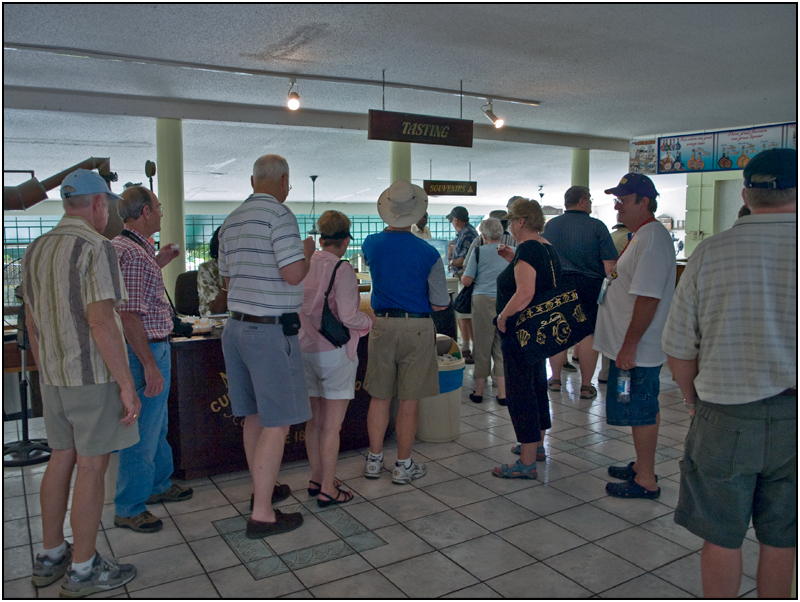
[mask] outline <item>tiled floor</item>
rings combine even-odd
[[[662,370],[661,417],[657,471],[662,492],[658,500],[619,500],[606,496],[607,465],[627,463],[635,455],[629,428],[608,427],[604,421],[604,385],[595,401],[579,400],[579,376],[564,372],[565,392],[550,394],[553,426],[546,440],[548,460],[538,466],[539,480],[501,480],[490,475],[493,465],[515,461],[510,449],[515,438],[508,414],[487,390],[483,404],[470,403],[471,367],[465,372],[460,437],[451,443],[416,443],[414,458],[428,463],[428,474],[410,485],[395,486],[388,471],[377,481],[363,478],[364,451],[341,453],[337,474],[356,495],[352,503],[322,511],[306,493],[309,470],[305,461],[283,467],[279,481],[290,485],[294,494],[279,506],[305,514],[304,526],[293,532],[253,542],[243,537],[251,487],[248,473],[222,475],[188,482],[196,490],[192,501],[150,507],[165,523],[159,534],[139,534],[113,527],[113,505],[105,506],[97,550],[138,566],[138,576],[124,588],[108,592],[115,597],[152,598],[263,598],[268,597],[321,598],[522,598],[539,597],[678,598],[702,595],[698,552],[703,542],[672,521],[678,494],[678,464],[688,423],[679,392],[666,367]],[[3,507],[4,597],[58,597],[58,582],[37,592],[30,582],[33,555],[41,549],[42,533],[38,493],[45,465],[23,468],[4,468]],[[754,598],[758,547],[751,532],[744,544],[744,574],[740,595]],[[4,424],[4,440],[18,439],[18,423]],[[45,437],[41,418],[31,421],[31,437]],[[395,441],[387,441],[386,466],[393,466]]]

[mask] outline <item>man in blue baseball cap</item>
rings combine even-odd
[[[752,213],[738,219],[733,227],[701,242],[692,253],[675,293],[662,341],[674,378],[678,382],[689,414],[694,416],[686,439],[675,522],[704,539],[701,564],[704,597],[736,598],[742,573],[742,545],[751,520],[760,546],[757,579],[758,598],[786,598],[790,597],[797,539],[797,153],[795,149],[772,149],[755,155],[744,169],[743,200]]]

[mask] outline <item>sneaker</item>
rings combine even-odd
[[[85,577],[81,578],[72,569],[68,569],[60,591],[60,598],[81,598],[94,593],[106,591],[120,587],[131,581],[136,575],[136,568],[130,564],[119,564],[117,560],[112,558],[105,559],[96,553],[91,571]]]
[[[366,459],[365,471],[364,476],[370,479],[376,479],[380,477],[380,473],[383,467],[383,459],[379,460],[371,460],[368,455]]]
[[[569,372],[577,372],[577,368],[572,364],[568,361],[566,362],[565,362],[562,368],[562,370]]]
[[[392,482],[396,484],[408,484],[411,480],[423,477],[427,471],[426,465],[423,463],[412,462],[411,468],[407,468],[403,465],[395,465],[392,475]]]
[[[191,499],[193,495],[193,489],[189,487],[183,487],[175,483],[173,483],[170,488],[163,492],[158,494],[153,494],[149,496],[145,503],[149,505],[161,502],[179,502]]]
[[[139,514],[131,517],[114,516],[114,524],[116,527],[129,528],[136,532],[145,533],[150,533],[160,531],[164,523],[150,512],[146,510]]]
[[[48,556],[41,554],[37,554],[34,562],[32,580],[32,584],[38,587],[44,587],[53,583],[62,577],[66,572],[72,561],[72,545],[67,541],[67,547],[61,559],[56,562],[51,560]]]

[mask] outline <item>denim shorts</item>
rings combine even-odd
[[[659,412],[659,405],[658,398],[660,391],[660,374],[661,366],[651,367],[636,367],[631,371],[631,394],[629,403],[620,403],[617,399],[617,378],[620,370],[616,366],[615,362],[611,359],[607,387],[606,404],[607,424],[614,426],[647,426],[656,424],[656,419]]]
[[[697,409],[686,438],[684,456],[680,464],[681,475],[679,499],[675,514],[675,522],[712,544],[731,549],[741,548],[751,519],[759,543],[778,548],[795,547],[797,542],[797,397],[780,395],[749,403],[733,405],[712,404],[698,400]]]

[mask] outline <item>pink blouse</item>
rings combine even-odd
[[[319,333],[319,329],[325,296],[334,268],[340,259],[328,251],[318,250],[312,255],[309,272],[304,280],[304,299],[300,315],[302,326],[299,334],[302,352],[315,353],[337,349]],[[350,360],[355,362],[358,342],[360,337],[368,333],[373,325],[368,315],[358,310],[360,299],[356,274],[354,268],[345,262],[337,271],[333,287],[328,297],[329,308],[343,325],[350,329],[351,337],[344,347]]]

